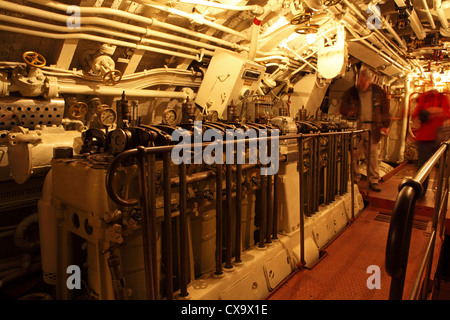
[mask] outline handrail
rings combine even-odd
[[[157,271],[156,224],[156,196],[154,192],[156,180],[155,163],[156,157],[163,156],[163,179],[164,221],[171,221],[171,187],[178,186],[180,226],[177,257],[179,261],[179,296],[183,298],[188,296],[189,269],[188,260],[187,193],[186,184],[215,177],[216,193],[216,214],[215,275],[220,276],[223,272],[223,268],[228,269],[232,267],[232,222],[235,221],[236,229],[234,233],[235,249],[235,261],[240,262],[241,244],[241,233],[239,228],[241,219],[241,201],[235,201],[236,216],[232,217],[232,185],[233,173],[235,181],[242,179],[242,171],[259,167],[263,164],[218,163],[208,170],[187,174],[186,163],[178,164],[178,179],[170,176],[171,164],[171,152],[176,145],[166,145],[151,147],[139,146],[116,155],[107,170],[105,184],[110,199],[120,206],[133,206],[140,205],[142,233],[144,241],[144,270],[147,299],[157,299],[159,294],[158,288],[159,283],[155,277]],[[347,191],[349,168],[349,152],[353,161],[353,139],[356,134],[368,133],[368,130],[340,131],[264,137],[198,143],[201,148],[215,144],[224,145],[278,139],[282,141],[296,139],[298,143],[298,157],[279,154],[277,161],[296,162],[299,176],[300,224],[300,260],[297,267],[301,268],[306,264],[304,254],[304,216],[316,209],[312,204],[305,210],[305,190],[309,199],[314,195],[313,188],[305,188],[304,181],[305,176],[313,182],[313,170],[317,171],[320,151],[318,147],[321,138],[327,137],[329,145],[327,149],[330,160],[327,164],[330,171],[325,182],[334,186],[327,189],[327,198],[320,201],[331,201],[338,191],[342,194]],[[260,173],[259,189],[262,201],[258,219],[259,231],[258,247],[263,248],[277,236],[278,207],[275,202],[278,197],[279,189],[277,185],[278,173],[272,178],[267,174]],[[124,199],[115,190],[115,174],[122,164],[134,164],[136,160],[138,165],[139,197],[134,199]],[[166,275],[164,283],[166,299],[171,300],[174,296],[173,288],[174,264],[171,253],[173,249],[171,223],[166,223],[161,236],[164,241],[164,266]],[[305,139],[317,140],[309,146],[309,163],[316,163],[308,167],[303,160],[304,144]],[[338,164],[329,162],[338,161],[340,149],[339,172],[343,172],[340,188],[337,180]],[[352,221],[354,217],[354,189],[352,185]],[[236,183],[236,198],[241,194],[240,184]],[[310,200],[319,206],[319,198]],[[223,188],[223,179],[226,183],[225,194]],[[338,135],[341,139],[338,149]],[[225,199],[226,205],[222,206]]]
[[[415,202],[423,192],[423,183],[429,175],[436,164],[440,161],[440,170],[438,179],[438,188],[436,196],[432,228],[429,241],[416,278],[410,298],[416,300],[419,290],[419,285],[426,267],[427,271],[423,285],[424,289],[424,297],[427,293],[428,279],[430,275],[434,245],[439,218],[443,219],[447,210],[449,170],[448,165],[448,150],[449,141],[443,142],[439,148],[421,168],[417,172],[413,177],[403,180],[399,186],[399,192],[395,201],[387,241],[385,259],[386,272],[392,277],[389,298],[389,299],[394,300],[402,299],[412,230],[412,226],[414,215]],[[442,236],[442,227],[440,234]]]

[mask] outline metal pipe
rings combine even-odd
[[[276,240],[277,238],[278,240],[278,207],[279,187],[279,175],[277,172],[274,177],[274,183],[273,190],[274,193],[273,198],[273,226],[272,239]]]
[[[320,200],[319,201],[320,193],[319,191],[320,187],[319,179],[320,173],[320,131],[317,137],[312,140],[313,144],[312,161],[310,171],[311,169],[311,180],[310,182],[313,187],[310,192],[310,215],[318,211]]]
[[[163,181],[164,203],[164,231],[165,249],[164,251],[165,259],[166,291],[166,300],[173,300],[173,267],[172,256],[173,252],[172,243],[172,229],[171,206],[171,200],[170,165],[171,162],[170,157],[170,152],[163,153]]]
[[[136,43],[149,44],[167,47],[177,50],[181,50],[200,55],[202,54],[201,50],[183,46],[168,42],[155,40],[140,36],[134,35],[130,33],[121,32],[121,31],[86,25],[80,25],[80,27],[76,29],[70,29],[65,26],[61,26],[42,22],[38,22],[34,20],[19,18],[0,14],[0,20],[12,23],[16,23],[36,28],[45,29],[63,33],[67,33],[80,35],[89,32],[99,33],[115,37],[119,37],[125,39],[130,40]],[[146,37],[152,35],[160,38],[173,40],[198,46],[207,49],[215,50],[216,46],[209,45],[198,41],[190,40],[184,38],[158,31],[150,30],[152,31],[147,30],[145,33]],[[61,16],[67,20],[66,16],[53,13],[51,17],[54,20],[62,20],[54,18]]]
[[[48,32],[25,29],[17,27],[13,27],[2,25],[0,25],[0,30],[7,31],[48,38],[65,40],[68,39],[81,39],[111,44],[118,46],[122,46],[132,48],[138,50],[143,50],[167,55],[171,55],[192,60],[201,61],[199,55],[195,56],[181,53],[174,51],[152,47],[147,45],[143,45],[138,43],[133,43],[116,39],[112,39],[94,35],[77,33],[52,33]]]
[[[249,40],[248,35],[217,23],[212,22],[206,19],[201,15],[193,13],[189,13],[166,6],[161,5],[160,3],[147,0],[136,0],[136,2],[140,3],[146,6],[153,8],[183,17],[190,20],[190,21],[194,21],[199,24],[208,26],[216,29],[236,36],[245,40]]]
[[[194,98],[186,92],[161,91],[155,90],[149,90],[131,89],[129,88],[125,89],[118,86],[113,87],[100,85],[91,86],[85,85],[66,84],[58,83],[58,93],[76,94],[95,95],[118,96],[122,95],[123,91],[127,91],[126,92],[127,97],[136,97],[159,98],[167,98],[182,99],[184,100]],[[0,25],[0,30],[2,27]]]
[[[416,194],[416,189],[409,185],[405,185],[399,192],[395,202],[388,236],[386,251],[386,272],[392,277],[389,298],[391,300],[397,300],[402,299],[408,257],[415,203],[414,198]]]
[[[241,231],[242,209],[242,165],[237,163],[236,168],[236,202],[235,200],[236,208],[235,206],[236,214],[236,234],[235,247],[236,245],[235,252],[235,262],[240,264],[241,260],[241,246],[242,238]]]
[[[237,11],[248,11],[255,15],[260,15],[264,13],[264,8],[258,5],[231,5],[200,0],[180,0],[180,2],[185,3],[189,3],[208,7],[212,7],[226,10]]]
[[[422,3],[425,9],[426,14],[429,22],[430,22],[432,30],[433,29],[437,28],[436,27],[433,17],[430,11],[426,0],[422,0]]]
[[[417,273],[418,275],[415,280],[413,284],[412,290],[409,299],[412,300],[416,300],[419,295],[419,288],[420,284],[421,276],[424,272],[426,266],[431,268],[430,257],[432,257],[432,248],[434,245],[434,241],[436,234],[436,230],[432,230],[430,237],[430,239],[427,243],[423,259],[422,259]],[[424,294],[427,292],[426,287],[427,280],[425,277],[425,281],[423,286]]]
[[[187,286],[188,282],[188,251],[187,216],[187,196],[186,173],[186,164],[182,162],[179,166],[179,176],[180,178],[179,193],[180,225],[180,264],[181,268],[180,281],[180,296],[184,297],[188,296]]]
[[[215,274],[220,275],[223,273],[222,268],[222,203],[223,199],[222,194],[222,179],[223,174],[222,169],[223,164],[217,164],[216,169],[216,254],[216,269]]]
[[[354,221],[355,217],[354,207],[355,205],[354,182],[354,173],[355,165],[354,144],[354,136],[353,131],[350,136],[350,170],[351,190],[351,221]]]
[[[370,177],[371,163],[370,158],[372,146],[371,133],[370,129],[368,132],[367,130],[368,138],[368,143],[366,159],[367,159],[367,180],[368,182],[366,187],[367,193],[365,194],[369,194],[370,190]]]
[[[233,266],[231,262],[232,258],[232,223],[231,219],[232,199],[232,164],[225,164],[226,176],[226,200],[225,223],[225,229],[226,251],[226,255],[225,268],[231,269]],[[236,226],[239,222],[240,225],[240,221],[236,221]],[[238,201],[237,198],[237,193],[236,196],[236,201]]]
[[[298,140],[299,158],[298,168],[299,176],[299,191],[300,195],[299,198],[300,206],[299,204],[300,210],[300,231],[299,229],[300,235],[300,254],[299,252],[300,259],[299,263],[296,267],[301,268],[306,265],[305,259],[304,246],[305,238],[304,233],[305,229],[304,214],[305,216],[304,207],[304,187],[303,182],[304,174],[303,176],[304,171],[303,144],[303,138],[299,136]]]
[[[158,284],[157,263],[158,259],[157,256],[156,217],[156,196],[155,191],[156,187],[155,156],[154,154],[147,155],[148,187],[147,192],[148,190],[149,208],[149,217],[147,221],[149,225],[148,228],[150,231],[150,236],[149,236],[151,248],[151,253],[153,276],[153,286],[155,293],[156,298],[158,290]]]
[[[266,243],[272,243],[271,238],[273,227],[272,228],[273,220],[273,203],[272,182],[272,175],[268,175],[267,178],[267,216],[266,237]]]
[[[260,189],[261,203],[260,207],[259,228],[259,248],[264,248],[265,246],[264,242],[265,237],[265,233],[267,214],[267,177],[266,175],[262,175],[260,176],[261,182]]]
[[[243,47],[231,42],[223,40],[219,38],[211,36],[171,24],[159,21],[154,18],[150,18],[124,11],[105,7],[82,7],[78,7],[82,16],[88,16],[92,14],[97,15],[109,15],[135,21],[147,26],[153,26],[157,28],[161,28],[184,34],[220,44],[233,48],[237,48],[238,47],[244,49]],[[66,12],[70,6],[68,5],[48,0],[29,0],[33,2]],[[118,26],[119,21],[109,21],[108,25]],[[102,18],[96,17],[93,19],[99,20]],[[97,24],[101,22],[98,20]],[[107,18],[102,20],[108,20]]]
[[[149,209],[148,201],[147,197],[148,193],[146,177],[146,172],[145,159],[146,155],[144,146],[140,146],[137,148],[138,156],[138,165],[140,174],[139,176],[140,182],[139,186],[140,190],[140,201],[142,213],[142,229],[143,248],[144,270],[145,279],[146,295],[148,300],[154,300],[155,296],[153,284],[153,275],[151,250],[150,241],[150,230],[148,229]]]
[[[433,0],[433,7],[438,16],[440,22],[443,29],[448,29],[449,27],[448,21],[445,13],[443,9],[442,8],[442,1],[440,0]]]
[[[106,189],[109,196],[114,202],[122,206],[135,206],[139,204],[139,199],[124,199],[115,192],[114,183],[114,176],[122,162],[129,159],[137,156],[137,148],[133,149],[127,150],[117,155],[110,164],[107,170],[105,181]],[[149,147],[145,147],[144,149],[147,154],[158,154],[166,152],[171,152],[176,145],[163,145],[165,146]],[[301,133],[296,135],[280,136],[276,138],[282,141],[297,139],[300,137],[305,138],[311,138],[317,136],[317,133],[303,134]],[[242,140],[245,140],[246,143],[250,143],[254,141],[258,141],[259,138],[246,138],[241,140],[231,140],[222,142],[223,145],[241,143]],[[368,130],[356,130],[341,132],[344,134],[352,135],[361,133]],[[258,165],[252,164],[242,164],[242,170],[248,170],[256,167]],[[202,142],[200,147],[204,147],[216,142]],[[322,136],[332,135],[338,133],[321,133]],[[269,142],[274,137],[269,136],[266,138]],[[171,183],[176,183],[176,180],[171,180]],[[280,161],[282,161],[284,157],[280,157]],[[200,179],[200,177],[196,177],[192,179]],[[218,164],[216,165],[220,166],[223,164]]]

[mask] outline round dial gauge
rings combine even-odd
[[[115,154],[125,151],[128,143],[129,137],[128,133],[121,129],[117,129],[117,130],[112,131],[110,135],[111,145],[110,144],[111,151],[114,155]]]
[[[171,109],[168,109],[163,112],[162,119],[165,124],[171,125],[175,125],[177,120],[177,114],[175,110]]]
[[[106,108],[102,110],[101,111],[99,115],[99,121],[102,125],[106,126],[110,126],[114,124],[116,120],[117,116],[116,112],[112,109],[110,108]]]
[[[214,110],[215,111],[211,111],[211,121],[217,121],[219,117],[218,111]]]

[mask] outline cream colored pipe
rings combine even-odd
[[[168,50],[151,47],[150,46],[132,43],[119,40],[111,39],[93,35],[74,33],[76,34],[57,34],[46,32],[30,30],[16,27],[12,27],[0,25],[0,30],[8,31],[18,33],[26,34],[35,36],[56,39],[81,39],[94,41],[132,48],[138,50],[142,50],[169,55],[175,56],[187,59],[201,61],[201,57],[197,55],[197,56],[190,55]]]
[[[140,42],[146,44],[151,44],[168,47],[173,49],[185,51],[195,54],[201,54],[200,50],[171,43],[144,38],[130,34],[95,27],[87,26],[80,26],[80,29],[69,29],[66,27],[25,19],[0,14],[0,21],[4,21],[12,23],[16,23],[28,26],[60,32],[68,32],[75,33],[76,30],[77,33],[86,34],[86,32],[94,32],[101,33],[123,38],[137,42]]]
[[[115,9],[100,7],[78,7],[82,16],[80,19],[83,20],[83,16],[94,15],[110,15],[135,21],[147,26],[153,26],[173,31],[210,41],[230,47],[245,50],[245,47],[243,47],[234,43],[200,33],[167,23],[161,22],[153,18],[149,18]],[[46,6],[66,12],[70,7],[69,5],[47,0],[28,0],[31,2]],[[103,19],[109,21],[108,26],[112,26],[120,28],[117,24],[121,22]],[[100,20],[103,18],[94,17],[93,20]],[[96,24],[94,21],[92,24]]]
[[[217,46],[207,44],[199,41],[188,39],[186,37],[176,36],[163,32],[151,30],[149,28],[126,24],[118,21],[114,21],[98,17],[80,17],[80,22],[81,26],[85,26],[92,31],[117,36],[123,36],[125,33],[102,28],[88,27],[89,24],[100,25],[110,28],[112,27],[121,29],[130,33],[137,33],[143,36],[138,38],[145,43],[149,41],[145,36],[153,35],[153,36],[180,42],[212,50],[216,50]],[[21,13],[27,15],[31,15],[47,19],[51,19],[58,22],[67,23],[68,16],[55,13],[50,13],[47,11],[11,3],[4,1],[0,1],[0,8]],[[71,29],[66,28],[66,32],[71,32],[78,31],[77,29],[69,30]],[[236,44],[230,44],[229,47],[235,48]],[[240,47],[242,48],[248,50],[248,48]]]
[[[245,5],[241,6],[233,5],[228,5],[220,3],[210,1],[198,0],[180,0],[179,2],[185,3],[189,3],[193,4],[222,9],[234,11],[249,11],[255,15],[261,15],[264,13],[264,9],[261,6],[257,5]]]
[[[448,29],[449,27],[448,21],[444,11],[442,8],[442,4],[441,0],[434,0],[433,3],[433,7],[436,12],[441,23],[443,29]]]
[[[358,17],[364,21],[368,20],[367,19],[360,11],[351,1],[347,0],[343,0],[342,2],[354,12]],[[396,49],[398,48],[401,53],[406,55],[406,52],[403,52],[397,45],[393,44],[391,40],[390,40],[377,29],[372,30],[378,35],[381,37]],[[391,28],[390,32],[394,31],[394,34],[393,34],[396,39],[399,38],[398,36],[392,28]],[[382,23],[388,25],[387,21],[382,17]],[[406,48],[402,41],[398,42],[404,45],[401,45],[402,48]]]
[[[434,29],[436,28],[436,26],[434,22],[434,20],[430,11],[426,0],[422,0],[422,3],[425,9],[427,17],[431,25],[431,28]]]
[[[151,90],[147,90],[131,89],[127,88],[125,89],[118,86],[103,86],[81,85],[75,85],[71,84],[67,85],[60,83],[58,83],[58,93],[77,94],[115,96],[121,96],[124,90],[127,97],[157,98],[165,98],[186,99],[193,100],[193,97],[186,92],[163,91]]]
[[[148,0],[136,0],[133,2],[136,2],[149,7],[162,11],[172,14],[177,15],[195,22],[196,23],[210,27],[241,38],[246,40],[250,40],[249,39],[248,35],[242,33],[235,30],[211,21],[205,19],[202,15],[189,13],[166,6],[160,4],[156,2]]]

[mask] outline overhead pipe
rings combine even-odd
[[[189,13],[170,7],[162,5],[159,3],[149,0],[136,0],[136,2],[149,7],[172,14],[183,17],[192,21],[198,24],[207,26],[241,38],[245,40],[249,40],[249,36],[243,33],[211,21],[204,19],[203,15]],[[212,4],[218,4],[217,2]]]
[[[174,51],[162,49],[145,45],[137,44],[119,40],[106,38],[99,36],[84,34],[58,34],[46,32],[30,30],[17,27],[12,27],[8,26],[0,25],[0,30],[31,35],[34,36],[49,38],[54,39],[81,39],[88,40],[132,48],[137,50],[141,50],[173,56],[199,61],[202,60],[200,55],[195,56],[181,53]]]
[[[145,17],[131,13],[115,9],[100,7],[80,7],[78,8],[83,16],[80,19],[80,23],[83,24],[83,19],[91,19],[83,17],[91,14],[96,15],[109,15],[134,21],[141,23],[146,26],[153,26],[157,28],[161,28],[207,40],[233,48],[243,50],[249,49],[235,43],[223,40],[219,38],[211,36],[205,34],[167,23],[158,21],[157,19]],[[71,7],[69,5],[47,0],[29,0],[32,2],[47,6],[51,8],[66,12]],[[123,24],[118,21],[114,21],[98,17],[93,17],[93,24],[103,24],[107,21],[107,26],[113,26],[119,28]],[[136,26],[136,28],[144,28],[140,27]]]
[[[366,21],[367,19],[360,11],[355,5],[348,0],[342,0],[342,2],[354,12],[361,20]],[[403,49],[407,49],[406,48],[405,44],[401,40],[398,35],[392,28],[386,20],[382,17],[381,16],[381,21],[388,29],[394,36],[397,40]],[[398,49],[401,53],[405,53],[404,51],[400,49],[397,45],[393,44],[391,40],[389,39],[377,29],[376,28],[372,31],[374,32],[381,37],[396,49]],[[345,15],[344,18],[346,17]]]
[[[426,0],[422,0],[422,3],[425,9],[427,16],[428,19],[431,25],[431,28],[434,29],[436,28],[433,17],[431,13]]]
[[[401,70],[405,70],[404,71],[408,70],[407,68],[399,64],[399,63],[379,49],[374,47],[368,41],[361,39],[358,38],[362,44],[363,44],[370,49],[378,54],[388,62],[392,63],[394,65]],[[347,29],[355,38],[358,37],[359,37],[352,29],[347,27]]]
[[[84,34],[87,32],[103,33],[111,36],[124,38],[135,42],[139,42],[145,44],[150,44],[168,47],[173,49],[185,51],[199,55],[202,54],[201,50],[183,46],[172,43],[150,39],[130,34],[106,29],[83,25],[78,29],[69,29],[66,27],[20,18],[0,14],[0,20],[12,23],[16,23],[32,27],[37,27],[41,29],[45,29],[63,33],[77,31],[77,34]],[[182,37],[172,36],[156,31],[151,31],[156,37],[167,38],[181,42],[184,42],[198,46],[203,46],[206,44],[195,41],[187,41]],[[207,48],[214,50],[218,47],[210,45],[206,45]]]
[[[182,100],[188,99],[192,100],[194,98],[187,92],[162,91],[154,90],[126,89],[117,86],[113,87],[109,86],[99,86],[77,85],[70,85],[58,84],[58,93],[77,94],[96,95],[117,96],[121,96],[124,90],[128,97],[156,98],[167,98],[184,99]]]
[[[257,5],[244,5],[240,6],[236,5],[230,5],[201,0],[180,0],[179,2],[185,3],[189,3],[193,4],[222,9],[234,11],[249,11],[253,14],[256,15],[260,15],[264,13],[264,9],[261,6]]]
[[[448,29],[449,27],[449,26],[446,15],[442,7],[442,1],[440,0],[433,0],[433,7],[438,16],[440,22],[443,29]]]
[[[193,40],[159,31],[155,31],[148,28],[156,21],[149,18],[151,21],[146,23],[146,27],[139,26],[99,17],[94,17],[84,16],[79,18],[80,26],[86,26],[83,28],[89,28],[90,31],[99,32],[116,36],[122,36],[128,33],[136,33],[141,35],[140,41],[147,41],[145,37],[152,35],[159,38],[168,39],[176,41],[201,47],[202,48],[214,50],[218,47],[206,43]],[[46,19],[51,19],[66,24],[68,19],[68,15],[59,14],[57,13],[22,5],[10,3],[6,1],[0,1],[0,8],[3,9]],[[241,46],[234,43],[210,36],[203,35],[206,40],[234,49],[236,48],[241,50],[248,51],[248,47]],[[183,33],[187,33],[192,36],[200,35],[198,33],[192,34],[192,31],[178,27],[176,27],[184,30]],[[126,33],[109,30],[111,28],[117,28],[128,32]],[[107,27],[108,29],[97,28],[87,25],[98,25]],[[78,31],[78,29],[73,29],[65,28],[67,33],[68,32]],[[179,30],[176,32],[183,32]],[[41,2],[35,1],[36,3]]]

